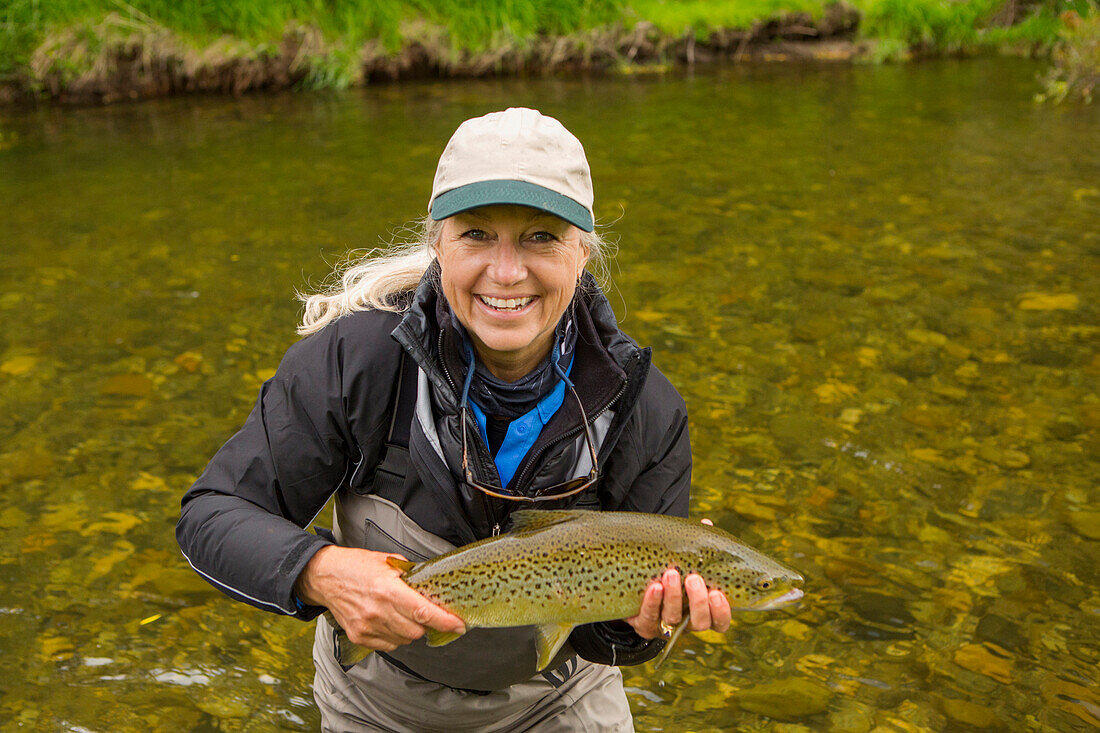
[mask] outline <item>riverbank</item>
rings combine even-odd
[[[61,0],[49,4],[15,3],[0,15],[0,101],[48,99],[64,103],[102,103],[199,91],[240,94],[253,89],[340,88],[379,81],[423,77],[461,77],[614,70],[630,73],[717,61],[890,60],[926,55],[975,53],[990,49],[1029,54],[1047,52],[1057,40],[1061,23],[1057,14],[1075,2],[1023,0],[857,0],[852,4],[807,0],[745,0],[735,3],[655,0],[530,3],[485,0],[453,6],[409,0],[343,0],[327,4],[323,12],[301,0],[225,0],[212,7],[152,0],[88,2]]]

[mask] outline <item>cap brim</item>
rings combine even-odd
[[[557,216],[587,232],[593,231],[594,223],[592,215],[583,205],[568,197],[546,188],[529,182],[512,180],[491,180],[467,184],[440,194],[431,202],[430,217],[437,221],[473,208],[492,205],[509,204],[528,206]]]

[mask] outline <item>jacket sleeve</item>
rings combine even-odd
[[[258,400],[242,428],[218,451],[194,485],[185,494],[176,533],[183,555],[199,574],[225,594],[262,609],[308,619],[324,610],[299,604],[292,591],[295,580],[313,555],[330,541],[304,530],[344,479],[354,449],[344,410],[338,329],[332,326],[291,346],[273,378],[263,385]]]
[[[686,404],[665,377],[653,367],[647,380],[646,391],[620,440],[621,450],[616,450],[607,468],[608,485],[604,491],[604,509],[687,516],[691,473],[691,452]],[[644,663],[656,657],[666,645],[666,640],[659,638],[647,640],[637,635],[629,625],[620,620],[582,625],[576,628],[570,638],[570,643],[581,657],[600,664],[626,666]],[[616,479],[625,475],[634,477],[628,483]]]

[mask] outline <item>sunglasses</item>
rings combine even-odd
[[[597,457],[588,421],[579,397],[572,385],[568,387],[573,395],[581,414],[587,448],[590,454],[592,467],[587,476],[577,478],[540,490],[533,496],[501,493],[476,481],[468,463],[467,425],[468,419],[466,400],[463,400],[461,411],[462,439],[462,464],[466,483],[485,494],[495,498],[526,503],[535,503],[553,501],[569,497],[577,494],[593,485],[598,477]]]

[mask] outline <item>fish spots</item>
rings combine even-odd
[[[756,604],[762,596],[778,596],[791,572],[717,530],[701,530],[697,522],[669,517],[603,512],[586,514],[544,529],[530,530],[471,545],[423,563],[408,583],[424,593],[430,586],[431,595],[463,617],[472,626],[495,626],[555,622],[565,614],[570,621],[588,622],[635,615],[644,589],[668,567],[676,567],[682,576],[698,572],[709,587],[724,590],[735,608]],[[771,589],[757,590],[754,584],[763,577],[776,583]]]

